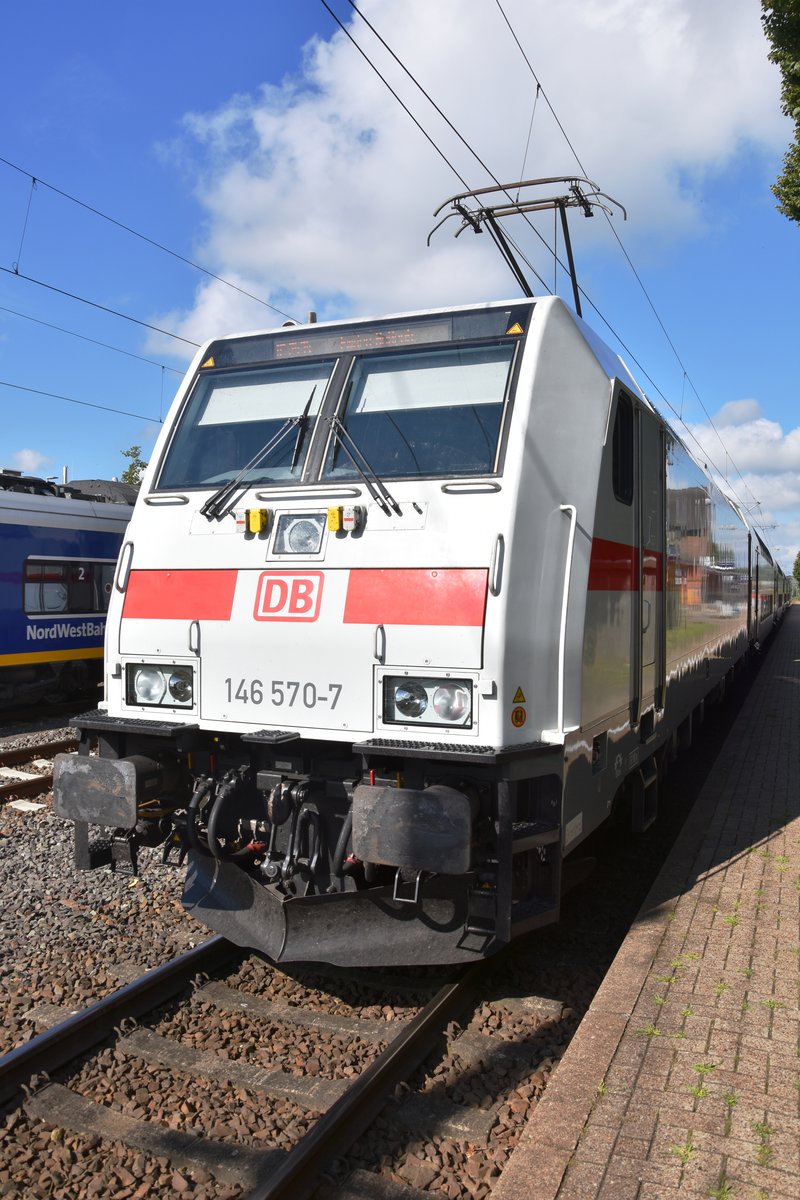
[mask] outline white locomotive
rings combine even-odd
[[[202,348],[179,393],[147,471],[118,566],[106,633],[106,704],[78,719],[84,753],[58,759],[55,790],[57,812],[75,821],[78,864],[135,864],[136,845],[159,841],[188,863],[183,904],[211,929],[277,959],[366,964],[463,961],[493,952],[519,934],[558,919],[562,860],[604,821],[623,791],[639,830],[655,819],[660,768],[677,745],[690,739],[693,718],[776,621],[788,599],[786,579],[737,506],[720,492],[641,393],[625,366],[560,299],[546,298],[283,329],[216,340]],[[111,831],[103,840],[89,840],[89,824]]]

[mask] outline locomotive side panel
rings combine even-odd
[[[510,743],[534,740],[562,742],[564,728],[580,725],[582,671],[573,651],[583,632],[600,469],[610,396],[610,384],[605,368],[567,310],[556,304],[542,308],[537,341],[529,344],[530,376],[521,375],[514,416],[526,422],[519,430],[520,458],[508,464],[504,486],[514,490],[510,522],[503,612],[497,627],[504,667],[506,724],[503,734]],[[516,733],[510,722],[518,689],[526,698],[526,722]]]

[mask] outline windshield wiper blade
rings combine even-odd
[[[245,464],[233,478],[225,483],[201,506],[200,511],[209,520],[222,518],[230,509],[230,501],[240,487],[248,472],[258,466],[268,455],[271,451],[287,437],[292,428],[300,422],[301,417],[292,417],[287,419],[277,431],[249,462]]]
[[[316,384],[314,386],[303,411],[298,420],[298,430],[294,448],[290,465],[290,473],[293,472],[299,457],[300,451],[305,439],[305,435],[308,427],[309,413],[316,389]]]
[[[398,515],[402,516],[402,510],[384,483],[372,467],[338,416],[334,415],[328,419],[331,426],[334,437],[365,484],[371,496],[388,517],[392,510]]]

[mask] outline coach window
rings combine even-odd
[[[617,500],[627,505],[632,504],[634,487],[634,424],[633,403],[628,395],[620,391],[618,398],[613,434],[612,459],[612,477],[614,494]]]
[[[66,612],[68,595],[65,566],[57,563],[38,563],[29,561],[25,563],[24,588],[25,609],[27,613],[36,614],[59,613]]]
[[[112,587],[115,563],[99,561],[89,562],[41,560],[27,560],[24,567],[24,608],[28,615],[43,615],[60,613],[79,614],[91,614],[107,611]]]

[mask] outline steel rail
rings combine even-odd
[[[184,988],[196,973],[216,969],[240,953],[240,949],[222,937],[216,936],[165,964],[149,971],[137,979],[33,1038],[0,1058],[0,1104],[15,1096],[18,1091],[33,1075],[58,1069],[88,1051],[111,1034],[116,1026],[126,1017],[136,1017],[171,999]]]
[[[52,789],[53,781],[53,772],[41,775],[33,775],[25,779],[17,779],[4,782],[0,785],[0,804],[12,798],[19,798],[39,795]]]
[[[59,740],[24,748],[17,748],[0,753],[0,768],[23,764],[37,758],[45,758],[60,752],[77,751],[77,740],[73,738]],[[39,775],[32,774],[28,777],[0,781],[0,804],[11,797],[35,796],[52,789],[53,776],[51,772]]]
[[[0,749],[0,766],[13,766],[40,757],[47,757],[56,753],[77,750],[78,738],[77,734],[71,738],[42,743],[31,746],[6,750]]]
[[[308,1200],[318,1185],[320,1173],[335,1159],[345,1153],[374,1120],[394,1086],[405,1079],[431,1051],[448,1023],[465,1008],[486,972],[496,968],[496,960],[481,960],[457,982],[445,985],[423,1009],[360,1075],[351,1088],[323,1115],[266,1180],[248,1193],[244,1200]]]

